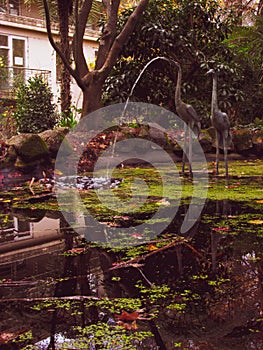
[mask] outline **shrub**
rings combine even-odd
[[[14,101],[10,100],[3,100],[1,101],[0,102],[0,141],[4,141],[10,138],[15,135],[16,135],[17,131],[17,127],[13,112],[14,111],[14,107],[13,105]]]
[[[43,80],[41,76],[36,76],[28,79],[27,84],[19,84],[16,90],[16,95],[17,101],[16,110],[14,114],[17,123],[18,131],[25,133],[38,133],[48,129],[52,129],[55,125],[57,120],[57,116],[55,112],[55,106],[52,102],[53,95],[47,83]]]

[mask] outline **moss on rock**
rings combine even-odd
[[[64,149],[65,155],[67,155],[71,154],[72,150],[71,146],[68,141],[64,139],[66,134],[70,130],[67,128],[56,128],[58,129],[51,130],[47,130],[39,134],[39,135],[46,144],[50,153],[52,157],[56,157],[57,154],[61,144],[63,140],[65,141],[63,145]]]
[[[7,143],[9,146],[13,146],[16,152],[17,156],[19,156],[23,162],[27,163],[36,160],[40,158],[47,157],[49,156],[49,152],[46,143],[42,140],[40,136],[36,134],[25,133],[23,134],[17,135],[11,138]]]

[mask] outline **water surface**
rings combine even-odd
[[[137,243],[126,249],[91,242],[83,235],[77,234],[68,224],[59,211],[53,194],[48,192],[25,196],[25,190],[1,193],[0,280],[0,317],[1,321],[0,338],[1,348],[15,349],[210,349],[222,350],[229,349],[263,349],[262,328],[263,324],[262,301],[263,266],[262,262],[263,238],[262,198],[241,201],[231,199],[207,200],[202,215],[189,232],[183,236],[178,234],[180,226],[187,211],[189,202],[186,197],[182,201],[174,220],[157,238],[146,241],[142,232],[133,233]],[[142,213],[112,217],[108,212],[94,210],[101,223],[107,224],[108,232],[115,226],[137,226],[145,216],[150,217],[155,204]],[[259,178],[245,179],[243,184],[247,190],[259,185]],[[237,179],[229,182],[233,191],[240,190],[241,184],[237,185]],[[160,198],[152,196],[149,204],[156,203]],[[82,196],[89,198],[90,194],[87,190]],[[173,198],[169,198],[169,205],[174,205]],[[212,181],[211,186],[223,186]],[[159,222],[152,222],[153,227]]]

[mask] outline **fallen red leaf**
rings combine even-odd
[[[21,177],[22,174],[19,172],[14,172],[13,175],[14,179],[15,178]]]
[[[137,311],[131,312],[133,313],[129,313],[126,311],[124,309],[120,315],[115,315],[116,318],[120,320],[132,321],[137,320],[139,316],[139,312]]]
[[[69,253],[81,253],[85,251],[85,248],[73,248],[73,249],[66,251]]]
[[[136,321],[131,322],[133,323],[128,323],[120,321],[119,321],[116,323],[120,326],[121,326],[127,330],[137,330],[138,328],[137,323],[136,325]]]
[[[0,344],[7,344],[15,339],[21,334],[23,334],[23,331],[17,331],[15,332],[4,332],[0,333]]]

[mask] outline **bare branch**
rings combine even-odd
[[[104,1],[104,4],[106,8],[107,18],[107,22],[104,29],[101,37],[100,42],[96,64],[95,70],[96,69],[100,69],[104,64],[106,60],[111,47],[116,35],[117,27],[118,15],[118,11],[120,3],[120,0],[112,1],[112,5],[108,1]]]
[[[110,72],[116,62],[121,51],[124,45],[133,31],[135,27],[142,15],[148,4],[149,0],[141,0],[139,4],[134,11],[130,16],[128,19],[121,32],[115,39],[105,62],[101,68],[100,71],[102,77],[106,78]]]
[[[100,298],[93,296],[88,296],[74,295],[72,296],[53,297],[45,297],[27,298],[10,298],[0,299],[0,303],[13,302],[21,301],[26,302],[47,301],[66,300],[78,301],[89,300],[93,300],[98,301],[96,300],[101,300]]]
[[[109,16],[110,10],[110,1],[108,0],[103,0],[103,2],[106,12],[107,16]]]
[[[92,0],[84,0],[84,1],[81,8],[79,14],[78,11],[78,0],[76,0],[75,13],[75,32],[73,38],[73,54],[76,65],[76,70],[80,75],[82,77],[86,75],[89,71],[83,50],[83,39],[85,32],[86,26],[91,9],[92,5]]]
[[[208,263],[208,260],[198,251],[191,245],[184,240],[178,240],[168,243],[168,244],[150,252],[135,258],[133,258],[129,260],[120,262],[116,264],[108,269],[110,271],[122,268],[132,267],[136,268],[140,268],[142,265],[142,261],[144,261],[150,257],[159,253],[175,247],[180,245],[184,245],[190,249],[194,253],[202,260]]]
[[[110,271],[122,268],[133,267],[137,268],[143,265],[140,264],[139,266],[138,263],[143,261],[150,257],[151,256],[175,246],[180,245],[187,244],[183,241],[172,241],[166,245],[159,248],[144,255],[138,256],[140,257],[133,258],[127,261],[123,261],[118,263],[109,269],[109,271]]]
[[[71,67],[69,62],[67,60],[58,46],[54,41],[51,29],[51,23],[48,5],[47,2],[47,0],[43,0],[44,10],[45,11],[46,23],[48,39],[49,39],[50,43],[56,52],[60,57],[63,63],[68,70],[69,72],[74,78],[81,89],[83,90],[85,89],[85,85],[80,77],[75,70]]]

